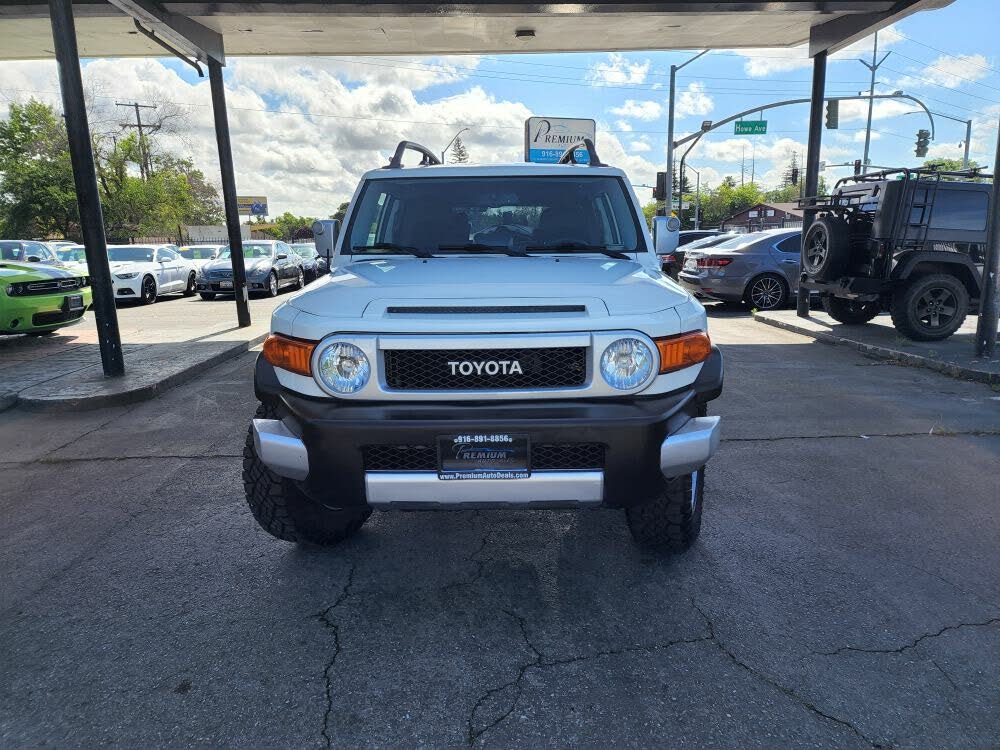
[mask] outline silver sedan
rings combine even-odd
[[[797,289],[799,276],[801,229],[775,229],[736,236],[711,248],[688,251],[677,279],[684,288],[700,297],[732,302],[743,302],[752,309],[769,310],[784,307]]]

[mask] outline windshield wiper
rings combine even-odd
[[[623,260],[632,260],[632,258],[624,253],[610,249],[604,246],[596,245],[592,245],[587,243],[574,241],[567,241],[549,245],[538,245],[525,247],[525,251],[530,252],[552,252],[556,253],[560,252],[583,253],[600,253],[612,258]]]
[[[448,251],[455,252],[474,251],[486,253],[498,253],[516,257],[526,257],[527,253],[522,250],[500,246],[493,246],[482,243],[464,243],[466,244],[443,245],[438,246],[438,251]]]
[[[389,242],[379,242],[371,245],[357,246],[352,247],[352,251],[356,253],[368,251],[375,251],[394,254],[406,254],[413,255],[420,258],[431,258],[435,256],[428,251],[420,248],[402,245]]]

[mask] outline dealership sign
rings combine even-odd
[[[532,117],[525,121],[525,162],[556,164],[566,150],[586,138],[596,142],[596,122],[590,119]],[[578,163],[589,163],[589,153],[583,149],[579,149],[574,153]]]
[[[264,216],[268,215],[268,206],[266,196],[237,196],[238,212],[241,215],[258,216]]]

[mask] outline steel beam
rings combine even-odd
[[[108,377],[124,376],[124,363],[107,251],[106,240],[90,132],[85,103],[71,0],[48,0],[55,54],[57,59],[65,121],[88,271],[92,281],[93,305],[104,374]]]
[[[807,196],[816,196],[818,192],[819,180],[820,152],[822,142],[823,112],[827,63],[827,51],[822,51],[814,56],[809,118],[804,191]],[[806,208],[803,213],[800,271],[805,267],[805,241],[808,229],[815,217],[815,209]],[[797,292],[796,312],[799,317],[808,317],[810,292],[801,284],[801,276]]]
[[[188,52],[202,62],[206,62],[211,58],[225,65],[223,37],[219,33],[186,16],[171,13],[158,4],[145,0],[108,0],[108,2],[130,16],[141,24],[154,31],[176,47]]]
[[[1000,287],[998,287],[998,275],[1000,275],[1000,185],[997,180],[1000,176],[1000,132],[998,132],[994,171],[993,186],[989,211],[989,225],[982,281],[982,290],[980,298],[980,310],[976,335],[976,356],[991,358],[995,356],[998,324],[1000,320]]]
[[[222,188],[231,259],[233,268],[233,281],[237,310],[238,326],[247,328],[251,323],[248,305],[248,292],[236,192],[234,166],[232,156],[227,110],[221,63],[213,58],[209,58],[207,62],[208,67],[216,136],[219,155]]]

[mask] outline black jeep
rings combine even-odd
[[[869,322],[883,310],[890,310],[895,329],[913,340],[937,340],[947,338],[961,326],[967,314],[978,310],[993,177],[973,171],[949,172],[920,168],[890,170],[845,178],[837,182],[832,195],[801,200],[802,208],[817,208],[816,218],[805,234],[802,264],[802,286],[820,293],[825,311],[840,323],[857,324]]]

